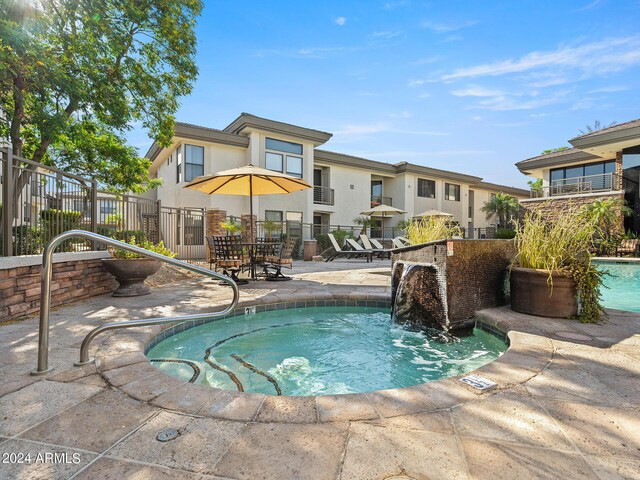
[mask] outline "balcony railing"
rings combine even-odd
[[[320,186],[314,186],[314,204],[329,205],[334,205],[334,189],[328,187]]]
[[[392,198],[383,196],[372,195],[371,198],[371,206],[372,208],[378,205],[383,204],[390,206],[392,206]]]
[[[552,181],[550,185],[540,188],[530,190],[531,198],[541,198],[565,195],[577,195],[589,193],[605,192],[607,191],[618,190],[622,188],[620,177],[614,173],[607,173],[562,179]]]

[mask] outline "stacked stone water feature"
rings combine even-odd
[[[395,322],[408,323],[420,328],[431,328],[448,331],[471,327],[475,324],[474,317],[476,310],[503,305],[508,302],[508,294],[505,290],[508,267],[515,252],[512,240],[445,240],[395,250],[392,256],[392,312]]]

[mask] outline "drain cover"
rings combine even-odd
[[[179,436],[179,432],[175,429],[171,428],[169,428],[159,432],[156,437],[156,441],[157,440],[161,442],[167,442],[173,440]]]
[[[477,375],[470,375],[460,379],[460,381],[468,385],[469,385],[475,389],[482,391],[489,390],[496,387],[497,385],[496,383],[488,379],[481,377]]]

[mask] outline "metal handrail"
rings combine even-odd
[[[38,357],[37,369],[31,372],[31,375],[43,375],[53,370],[48,365],[49,323],[49,315],[51,296],[52,258],[53,253],[59,244],[70,238],[82,237],[126,250],[167,263],[171,265],[226,282],[233,288],[233,299],[230,305],[222,311],[171,317],[143,319],[124,322],[107,323],[93,329],[83,340],[80,352],[80,361],[73,365],[80,366],[94,362],[89,357],[89,347],[93,339],[99,334],[106,331],[117,329],[177,322],[207,318],[225,316],[235,308],[239,299],[239,291],[235,282],[227,276],[172,258],[117,240],[94,233],[82,230],[71,230],[58,235],[47,244],[44,250],[43,257],[41,288]]]

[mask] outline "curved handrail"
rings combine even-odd
[[[230,305],[222,311],[172,317],[143,319],[124,322],[107,323],[93,329],[82,342],[79,362],[75,363],[76,366],[84,365],[92,362],[89,358],[89,347],[92,340],[99,334],[105,331],[116,329],[176,322],[199,319],[224,316],[231,312],[237,305],[239,298],[239,291],[235,282],[228,276],[172,258],[117,240],[95,233],[82,230],[71,230],[54,237],[46,246],[43,253],[40,307],[38,358],[37,370],[31,372],[32,375],[43,375],[52,370],[48,365],[49,323],[49,315],[51,296],[52,258],[53,253],[60,243],[70,238],[82,237],[133,252],[148,257],[197,273],[228,283],[233,289],[233,299]]]

